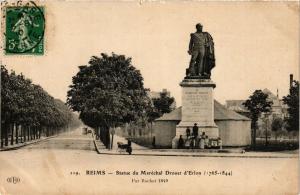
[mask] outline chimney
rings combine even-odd
[[[293,82],[293,74],[290,74],[290,90],[292,88]]]

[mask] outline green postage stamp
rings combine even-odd
[[[44,38],[45,26],[44,7],[35,5],[37,4],[32,2],[22,6],[12,6],[6,7],[5,12],[6,19],[5,20],[5,46],[4,50],[6,55],[15,54],[40,55],[44,55]]]

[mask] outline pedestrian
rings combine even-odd
[[[209,141],[208,136],[205,136],[205,140],[204,141],[205,145],[204,148],[209,148]]]
[[[200,148],[203,149],[205,148],[205,139],[206,135],[205,137],[205,132],[203,132],[200,138]]]
[[[218,137],[218,144],[221,150],[222,150],[222,141],[220,137]]]
[[[195,145],[195,138],[194,136],[191,140],[190,145],[190,149],[194,149]]]
[[[186,134],[187,140],[190,136],[191,131],[189,127],[187,127],[186,132]]]
[[[132,151],[131,142],[132,141],[128,140],[127,149],[126,147],[126,152],[130,153],[128,154],[131,155]]]
[[[190,146],[191,140],[191,138],[188,139],[187,138],[184,144],[184,147],[187,148],[191,147]]]
[[[152,143],[152,147],[155,148],[156,148],[155,137],[156,136],[153,136]]]
[[[191,148],[195,148],[196,146],[196,149],[199,145],[198,134],[199,129],[196,122],[195,124],[194,122],[194,125],[192,129],[193,131],[193,147]]]
[[[196,122],[193,127],[193,135],[195,139],[198,137],[198,131],[199,129]]]
[[[182,137],[182,135],[180,135],[180,137],[178,141],[178,149],[183,149],[184,147],[184,141]]]

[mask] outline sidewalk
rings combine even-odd
[[[195,150],[189,149],[151,149],[132,143],[132,155],[151,156],[179,156],[202,157],[225,157],[248,158],[299,158],[299,150],[295,151],[279,152],[245,152],[241,149],[225,149],[221,150],[217,149],[193,149]],[[95,145],[96,149],[99,154],[120,155],[129,155],[124,151],[120,150],[117,146],[117,142],[127,143],[127,140],[123,137],[118,136],[114,135],[113,149],[111,150],[106,149],[106,148],[100,140],[94,140]]]
[[[126,144],[129,142],[123,137],[119,136],[115,134],[114,137],[113,143],[113,147],[112,150],[116,150],[118,149],[118,145],[116,144],[119,142],[123,142],[121,143]],[[131,146],[134,152],[134,150],[147,150],[148,148],[141,146],[135,143],[131,142]]]
[[[41,137],[40,139],[32,140],[21,143],[15,144],[13,145],[5,146],[2,148],[0,148],[0,152],[3,151],[13,150],[29,145],[33,144],[49,139],[57,136],[56,134],[55,136],[45,137]]]
[[[95,140],[95,138],[93,134],[94,140],[94,142],[97,152],[103,154],[101,153],[114,154],[120,154],[120,150],[119,152],[117,143],[120,142],[124,143],[122,144],[127,144],[128,142],[125,138],[117,135],[114,135],[113,142],[113,146],[111,150],[107,149],[106,148],[103,143],[99,140]],[[131,146],[133,150],[148,150],[148,148],[138,145],[132,142],[131,141]]]

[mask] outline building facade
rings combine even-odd
[[[228,109],[215,100],[214,101],[214,120],[219,129],[219,134],[222,141],[222,146],[245,146],[250,145],[251,141],[251,120],[248,118],[233,111]],[[181,106],[170,113],[165,114],[161,117],[155,120],[155,123],[153,128],[154,132],[153,134],[155,137],[156,145],[160,147],[172,147],[172,140],[176,134],[176,125],[181,121],[182,113]],[[199,129],[199,134],[201,134],[203,130]]]
[[[257,135],[258,137],[263,136],[265,136],[266,132],[265,133],[266,130],[270,132],[272,123],[275,118],[279,118],[283,120],[285,118],[288,116],[287,107],[287,105],[283,103],[283,100],[279,98],[278,92],[278,90],[276,95],[273,94],[270,90],[266,88],[262,92],[268,95],[268,101],[274,102],[273,103],[271,108],[271,112],[266,114],[263,113],[258,120],[257,124],[258,126],[258,130]],[[250,113],[248,109],[242,104],[247,100],[227,100],[226,103],[226,108],[233,111],[245,116],[250,117]]]

